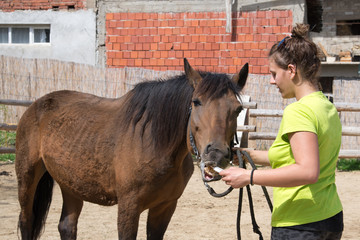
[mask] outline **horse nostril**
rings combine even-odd
[[[208,144],[205,149],[205,153],[208,154],[211,150],[212,145],[210,144]]]

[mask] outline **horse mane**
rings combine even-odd
[[[151,127],[151,139],[146,140],[154,143],[157,150],[162,151],[172,151],[179,146],[186,136],[186,132],[190,111],[191,102],[194,89],[189,83],[184,73],[167,80],[158,80],[139,83],[130,91],[127,97],[127,105],[122,120],[122,126],[128,128],[131,124],[134,131],[138,123],[142,120],[141,131],[143,141],[145,131],[148,125]],[[230,90],[236,95],[238,95],[238,90],[236,85],[226,74],[199,72],[203,78],[197,89],[197,93],[201,94],[212,99],[220,98]]]
[[[200,72],[201,75],[203,79],[200,83],[195,93],[194,94],[198,95],[211,100],[220,98],[224,95],[230,90],[240,99],[239,93],[241,89],[230,79],[228,75],[221,73],[214,73]]]

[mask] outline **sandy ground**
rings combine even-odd
[[[199,170],[196,166],[195,172],[179,202],[165,236],[166,240],[182,239],[191,240],[236,239],[236,220],[239,190],[235,190],[227,196],[222,198],[215,198],[209,195],[201,180]],[[17,192],[16,177],[13,164],[0,164],[0,239],[9,240],[18,239],[17,224],[19,209],[17,198]],[[78,239],[82,240],[117,239],[116,220],[117,206],[105,207],[85,202],[78,224]],[[342,239],[349,239],[353,240],[360,239],[360,209],[359,205],[360,193],[360,171],[355,172],[338,172],[336,181],[338,189],[344,208],[344,216],[345,228]],[[270,212],[260,187],[255,185],[252,189],[254,201],[256,219],[265,240],[270,238]],[[54,195],[47,220],[45,231],[41,239],[53,240],[60,239],[57,226],[61,211],[62,201],[59,188],[56,184],[54,191]],[[241,219],[241,227],[242,239],[258,239],[258,235],[252,232],[250,216],[247,198],[244,198]],[[138,239],[146,239],[146,212],[141,215],[138,235]],[[219,193],[227,188],[222,182],[211,184]]]

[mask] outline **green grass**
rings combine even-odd
[[[338,160],[337,169],[340,171],[349,171],[360,170],[360,159],[340,159]]]
[[[15,160],[15,154],[0,154],[0,162],[14,162]]]
[[[9,147],[10,146],[15,146],[16,133],[12,131],[0,131],[0,146],[5,146]]]
[[[0,147],[15,147],[15,145],[16,133],[12,131],[0,131]],[[13,162],[15,159],[15,154],[0,154],[0,162],[9,162],[7,161]]]

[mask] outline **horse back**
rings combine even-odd
[[[54,179],[64,188],[77,195],[88,201],[98,203],[104,205],[111,205],[116,203],[115,184],[115,176],[113,167],[114,151],[116,143],[117,130],[116,125],[116,118],[121,107],[121,100],[103,98],[89,94],[72,91],[58,91],[46,95],[34,102],[27,110],[22,117],[19,123],[18,130],[23,140],[19,140],[19,145],[24,145],[28,141],[34,141],[37,143],[32,145],[35,149],[30,149],[30,151],[38,153],[38,158],[42,160],[47,170]],[[95,196],[102,196],[97,199]]]

